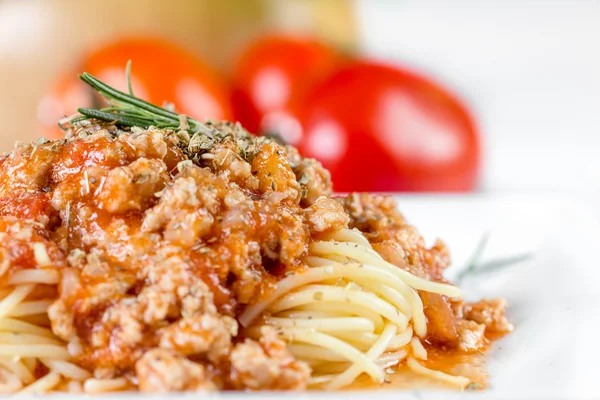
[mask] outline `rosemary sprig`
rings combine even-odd
[[[489,240],[490,234],[489,232],[485,232],[481,237],[475,249],[475,250],[471,256],[466,268],[457,276],[457,283],[459,283],[468,275],[473,273],[479,264],[482,257],[485,249]]]
[[[500,258],[494,259],[485,263],[480,262],[482,258],[490,237],[490,232],[485,232],[481,237],[474,251],[466,268],[457,275],[456,279],[456,283],[459,284],[468,276],[472,276],[482,273],[491,272],[502,269],[529,260],[533,258],[533,253],[523,253]]]
[[[131,62],[127,63],[126,72],[129,94],[120,91],[108,85],[87,72],[79,75],[80,79],[105,98],[110,106],[103,108],[78,108],[79,115],[68,122],[75,123],[89,119],[95,119],[112,123],[121,127],[138,127],[146,129],[152,126],[163,129],[168,129],[176,131],[186,130],[193,134],[199,133],[213,138],[213,130],[203,123],[194,119],[157,106],[134,96],[130,78]]]

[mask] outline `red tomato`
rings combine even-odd
[[[480,142],[473,119],[458,99],[445,89],[427,79],[402,69],[369,63],[357,62],[339,69],[312,91],[303,101],[297,115],[304,129],[300,148],[304,155],[317,158],[331,171],[335,190],[339,192],[356,191],[467,191],[476,188],[479,169]]]
[[[334,50],[314,40],[280,36],[269,36],[261,39],[252,45],[240,58],[236,65],[234,76],[235,88],[233,96],[233,107],[235,116],[250,132],[272,132],[280,134],[284,139],[293,144],[299,139],[301,131],[297,122],[288,111],[291,101],[299,96],[321,78],[327,75],[337,63],[339,57]]]
[[[127,92],[125,69],[128,60],[132,60],[131,79],[135,96],[161,106],[167,103],[172,103],[178,112],[202,120],[208,119],[227,120],[232,118],[229,90],[221,78],[190,53],[172,44],[160,40],[139,38],[141,39],[126,39],[98,48],[82,61],[77,69],[78,73],[86,71],[115,88]],[[77,73],[73,73],[69,79],[63,80],[54,88],[50,97],[54,99],[54,110],[62,110],[53,118],[57,120],[65,115],[74,113],[77,107],[92,106],[91,101],[78,102],[73,102],[67,93],[71,90],[79,92],[86,86],[78,82]],[[78,94],[78,101],[82,100],[88,96]],[[48,111],[43,115],[50,119]],[[62,107],[55,107],[60,103]]]
[[[132,60],[131,78],[134,94],[154,104],[161,105],[166,102],[173,103],[179,112],[201,120],[209,118],[218,120],[231,119],[229,100],[229,93],[224,83],[217,75],[190,53],[170,43],[154,39],[130,39],[117,42],[99,49],[86,59],[82,69],[96,76],[108,84],[122,91],[127,91],[125,72],[125,66],[128,60]]]

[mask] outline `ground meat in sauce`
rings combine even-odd
[[[7,277],[20,270],[30,268],[62,268],[65,264],[65,259],[62,253],[56,244],[49,240],[47,231],[39,223],[28,220],[24,220],[6,216],[0,216],[0,276]]]
[[[349,226],[363,231],[375,250],[387,261],[416,275],[435,281],[444,282],[443,271],[450,263],[449,251],[443,242],[438,239],[431,248],[427,248],[424,239],[413,226],[409,225],[398,210],[395,202],[391,197],[362,193],[354,193],[338,199],[350,217]],[[478,350],[487,343],[484,333],[507,333],[513,329],[504,316],[506,301],[498,299],[470,304],[463,304],[462,300],[450,299],[443,295],[419,291],[420,296],[423,302],[424,312],[427,318],[428,340],[432,344],[447,347],[457,347],[464,351]]]
[[[338,229],[347,224],[347,217],[335,201],[315,199],[332,191],[328,173],[316,161],[301,159],[293,149],[263,138],[253,138],[227,124],[220,127],[233,133],[214,140],[198,160],[190,161],[176,134],[155,129],[123,132],[109,125],[81,128],[71,139],[22,145],[4,159],[0,168],[0,250],[5,254],[1,267],[5,270],[35,266],[32,243],[43,243],[52,265],[62,268],[58,299],[48,309],[53,331],[66,342],[75,362],[101,376],[134,376],[141,391],[208,390],[217,388],[304,389],[310,369],[287,353],[284,343],[269,333],[259,342],[239,337],[235,317],[239,309],[267,294],[287,271],[301,268],[312,232]],[[314,212],[303,208],[314,203]],[[309,183],[307,175],[317,180]]]
[[[246,388],[255,390],[259,389],[278,390],[291,390],[305,389],[306,381],[310,376],[310,370],[306,364],[295,360],[291,354],[287,351],[285,343],[279,339],[273,328],[263,327],[261,331],[261,337],[258,342],[247,339],[243,342],[237,344],[231,353],[232,370],[231,375],[234,386],[239,389]]]
[[[53,332],[67,342],[74,362],[92,371],[96,377],[125,377],[144,392],[199,391],[222,389],[305,389],[310,373],[309,367],[292,356],[273,330],[264,327],[259,341],[241,337],[236,317],[246,305],[259,300],[273,289],[277,281],[290,272],[304,268],[302,261],[312,239],[348,226],[361,229],[381,255],[395,265],[432,280],[443,281],[442,271],[449,263],[448,251],[441,241],[428,250],[418,232],[404,221],[391,197],[353,194],[333,201],[330,175],[316,160],[301,158],[296,150],[263,137],[251,137],[238,126],[224,122],[213,128],[222,134],[212,138],[196,136],[187,142],[174,133],[157,129],[121,131],[110,125],[86,125],[67,139],[20,146],[2,161],[0,168],[0,269],[9,274],[23,268],[51,267],[60,270],[57,300],[47,309]],[[423,292],[430,340],[433,344],[450,345],[466,350],[477,349],[484,340],[484,329],[502,333],[512,328],[504,317],[505,303],[493,300],[470,304]]]
[[[210,391],[218,389],[208,375],[204,365],[190,361],[185,357],[175,352],[163,349],[156,348],[145,353],[138,361],[135,368],[140,391],[150,393],[164,393],[176,391]]]
[[[503,334],[513,330],[513,326],[508,321],[505,315],[505,312],[507,304],[505,299],[498,298],[489,300],[485,299],[474,303],[467,303],[463,305],[462,312],[465,318],[476,322],[485,326],[486,330],[495,333]]]

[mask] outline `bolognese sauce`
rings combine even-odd
[[[0,163],[0,246],[3,276],[9,281],[20,270],[42,270],[50,283],[56,278],[57,286],[39,284],[46,298],[54,298],[47,310],[47,323],[53,335],[65,343],[69,361],[96,379],[87,386],[91,393],[99,387],[147,391],[305,389],[311,377],[311,365],[294,357],[274,328],[262,327],[258,339],[245,334],[237,319],[245,308],[265,300],[285,277],[306,271],[310,245],[344,229],[357,228],[383,260],[420,278],[445,284],[442,272],[449,263],[448,251],[441,241],[428,249],[419,233],[405,221],[390,198],[362,193],[334,198],[329,173],[315,160],[302,158],[295,149],[268,138],[251,136],[236,124],[224,123],[213,125],[219,135],[194,142],[173,131],[153,128],[123,130],[112,124],[93,121],[71,131],[67,139],[21,144]],[[504,316],[505,302],[491,301],[469,304],[443,295],[420,290],[427,323],[426,346],[469,353],[486,345],[485,332],[505,332],[513,329]]]

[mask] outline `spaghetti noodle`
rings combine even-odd
[[[450,375],[423,367],[417,360],[427,358],[427,352],[419,340],[427,335],[423,306],[416,289],[458,297],[461,293],[456,287],[429,281],[415,276],[390,264],[381,257],[358,230],[342,229],[331,236],[329,241],[321,241],[310,244],[310,256],[306,259],[309,269],[283,279],[269,298],[247,309],[239,318],[242,325],[249,326],[265,311],[267,315],[247,330],[250,336],[259,337],[261,325],[273,326],[290,345],[289,349],[295,357],[308,363],[314,369],[310,384],[330,391],[350,385],[362,372],[368,375],[376,382],[383,382],[387,365],[391,361],[397,364],[407,357],[407,365],[414,371],[464,388],[470,382],[467,378]]]
[[[67,361],[70,357],[66,344],[54,334],[46,323],[35,323],[30,321],[47,319],[47,307],[56,298],[37,299],[38,293],[50,292],[43,286],[56,286],[60,280],[56,270],[33,269],[23,269],[11,274],[2,290],[6,293],[0,301],[0,363],[3,367],[2,376],[6,383],[0,387],[0,392],[43,393],[53,390],[62,383],[67,383],[71,380],[84,381],[92,376],[89,372]],[[36,252],[46,254],[45,248],[40,248],[38,242]],[[44,262],[40,267],[47,267],[48,263]],[[37,300],[28,300],[33,295]]]

